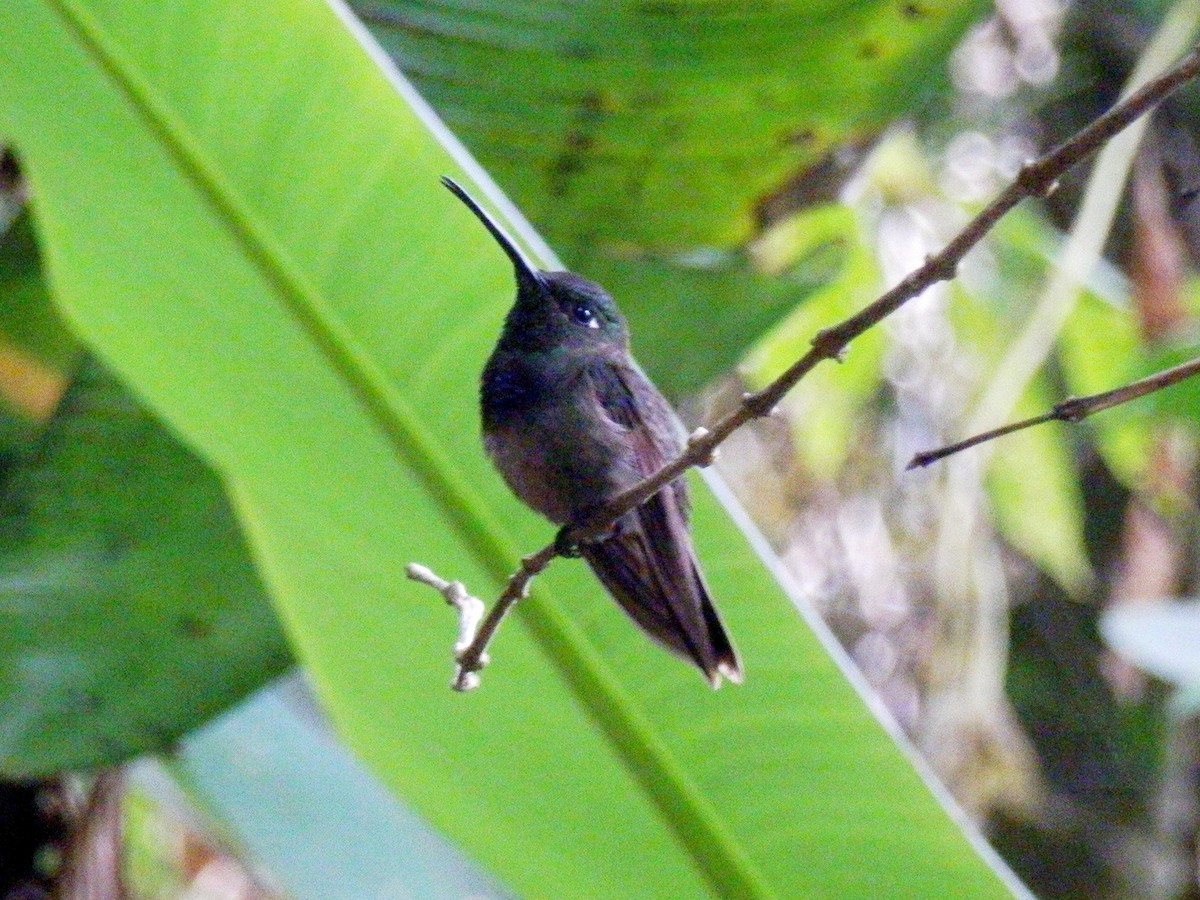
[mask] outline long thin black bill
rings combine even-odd
[[[541,281],[539,271],[518,247],[504,229],[475,200],[461,185],[448,176],[441,176],[441,183],[465,204],[485,226],[513,262],[518,283],[534,287]]]

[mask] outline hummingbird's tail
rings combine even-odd
[[[692,548],[686,522],[669,488],[621,519],[613,536],[598,542],[581,545],[578,550],[623,609],[647,634],[668,649],[699,667],[713,688],[721,686],[722,676],[737,684],[743,681],[740,659],[712,601]]]

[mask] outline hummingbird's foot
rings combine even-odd
[[[562,527],[556,535],[554,543],[555,549],[558,555],[567,558],[579,558],[581,554],[578,546],[578,542],[574,539],[571,533],[573,526],[569,524]]]

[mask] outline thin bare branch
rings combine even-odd
[[[906,466],[907,470],[923,467],[967,449],[1009,434],[1050,421],[1078,422],[1097,413],[1173,385],[1200,373],[1200,357],[1115,389],[1098,394],[1064,400],[1057,404],[1048,412],[975,435],[961,441],[933,450],[917,453]]]
[[[469,691],[479,686],[480,680],[477,673],[490,662],[487,650],[501,622],[515,603],[527,596],[530,583],[534,577],[546,568],[555,556],[560,555],[560,544],[553,543],[534,554],[524,557],[521,566],[509,579],[505,589],[484,619],[483,615],[484,603],[469,593],[461,582],[444,580],[422,564],[410,563],[405,569],[410,579],[426,584],[443,594],[449,605],[455,607],[459,615],[459,634],[454,646],[457,669],[450,685],[459,692]]]
[[[1200,48],[1196,48],[1172,69],[1142,87],[1062,144],[1023,167],[1015,180],[974,218],[943,249],[860,312],[816,335],[809,351],[764,389],[746,395],[736,409],[691,436],[682,455],[643,481],[607,501],[586,518],[560,531],[558,540],[525,559],[494,606],[471,646],[456,655],[460,671],[454,683],[483,666],[486,648],[505,613],[528,592],[529,582],[558,555],[568,555],[572,545],[602,537],[622,515],[641,505],[692,467],[710,462],[716,449],[737,429],[754,419],[771,415],[784,396],[822,360],[840,359],[850,342],[935,284],[954,278],[962,259],[1006,213],[1026,197],[1047,195],[1067,169],[1096,152],[1109,139],[1200,73]]]

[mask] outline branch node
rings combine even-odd
[[[818,331],[811,342],[811,346],[818,357],[832,360],[839,363],[845,360],[847,339],[841,332],[838,326],[834,326]]]
[[[703,427],[697,427],[688,437],[686,448],[688,452],[693,451],[709,437],[710,431]],[[718,448],[713,447],[705,451],[701,451],[696,460],[696,465],[703,468],[712,465],[718,457]]]
[[[1069,397],[1053,406],[1053,417],[1064,422],[1077,423],[1087,417],[1091,411],[1088,398]]]
[[[931,274],[936,281],[950,281],[957,277],[958,271],[958,260],[947,253],[926,255],[925,264],[929,269]]]
[[[777,406],[764,391],[742,393],[742,406],[750,413],[751,417],[763,418],[777,415]]]
[[[1022,190],[1029,196],[1049,196],[1057,187],[1057,167],[1046,165],[1046,159],[1030,160],[1023,164],[1016,179]]]
[[[556,554],[565,558],[579,558],[581,554],[578,547],[578,539],[575,534],[576,528],[572,523],[561,527],[556,534],[554,543]],[[529,574],[536,574],[536,571],[531,571],[530,566],[533,560],[533,556],[522,557],[522,570]]]

